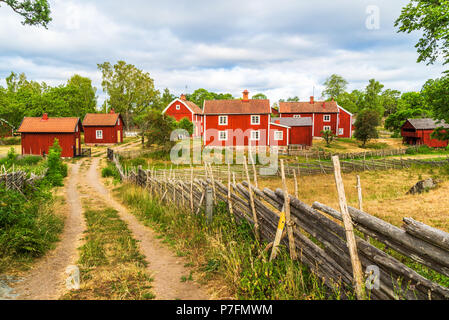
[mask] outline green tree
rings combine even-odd
[[[443,120],[447,123],[449,123],[449,74],[440,78],[433,80],[428,80],[422,88],[421,93],[426,104],[432,111],[434,116],[438,120]],[[449,132],[445,131],[441,129],[436,130],[439,140],[449,140]]]
[[[46,175],[47,180],[54,186],[63,186],[63,178],[67,176],[67,165],[62,162],[61,157],[62,148],[60,147],[58,139],[55,139],[52,147],[50,147],[49,152],[47,158],[47,165],[48,169]]]
[[[0,0],[0,4],[5,3],[16,13],[22,16],[24,20],[23,20],[22,24],[27,25],[41,25],[46,28],[52,20],[50,16],[50,6],[47,0]]]
[[[398,32],[403,32],[410,33],[414,31],[421,31],[421,37],[415,46],[419,55],[418,62],[423,62],[427,61],[427,64],[433,64],[440,55],[443,59],[445,64],[449,63],[449,0],[411,0],[409,4],[402,9],[402,13],[396,21],[394,26],[399,27]]]
[[[266,95],[261,93],[260,93],[253,95],[252,98],[253,99],[267,100],[268,99]]]
[[[322,130],[321,133],[323,138],[326,142],[326,146],[329,147],[330,147],[332,142],[333,142],[336,137],[336,135],[330,130]]]
[[[191,94],[186,94],[186,99],[194,103],[201,108],[203,108],[204,102],[206,100],[230,100],[235,98],[230,94],[228,93],[218,93],[210,92],[203,88],[199,88],[201,89],[197,89]]]
[[[173,94],[171,94],[169,89],[167,88],[165,88],[160,100],[160,104],[159,104],[162,110],[166,108],[172,101],[176,99],[176,96]]]
[[[355,128],[354,137],[358,140],[362,142],[362,147],[364,148],[369,140],[373,139],[378,138],[378,133],[377,128],[380,124],[378,112],[374,110],[366,109],[360,112],[357,117],[355,124],[354,123]]]
[[[365,90],[364,101],[364,109],[367,108],[365,109],[375,110],[378,114],[379,117],[382,117],[384,113],[384,108],[382,104],[382,99],[381,95],[380,95],[384,86],[379,82],[374,79],[370,79],[368,84]]]
[[[107,104],[123,115],[125,124],[125,130],[129,130],[130,126],[132,125],[134,116],[136,116],[150,108],[157,107],[159,93],[154,86],[154,82],[149,73],[144,72],[133,65],[120,60],[113,66],[108,62],[96,65],[103,75],[102,86],[104,90],[108,95]]]
[[[160,147],[163,152],[169,152],[175,143],[169,139],[173,130],[177,129],[177,125],[176,120],[172,117],[164,115],[160,111],[156,110],[149,110],[147,114],[147,121],[148,125],[146,133],[147,137],[147,148],[156,145]]]
[[[187,118],[182,118],[177,124],[177,128],[180,129],[186,130],[189,134],[190,135],[192,135],[193,134],[194,126],[192,122]]]
[[[401,95],[401,92],[397,90],[388,89],[384,91],[383,91],[381,95],[381,102],[385,111],[384,110],[384,115],[387,116],[396,112],[398,109],[399,100]]]
[[[335,100],[336,100],[338,104],[347,110],[352,113],[356,113],[362,108],[364,95],[362,91],[355,90],[350,93],[346,92],[341,93]]]
[[[324,83],[325,89],[322,94],[324,98],[329,99],[333,98],[335,99],[345,92],[347,87],[348,83],[344,78],[338,75],[334,74],[332,74],[332,75],[328,77]]]

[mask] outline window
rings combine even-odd
[[[301,118],[301,115],[293,115],[293,118]]]
[[[219,131],[219,141],[226,141],[228,136],[227,133],[227,131]]]
[[[258,115],[251,115],[251,125],[260,125],[260,116]]]
[[[176,105],[176,110],[180,110],[180,105]]]
[[[219,125],[228,125],[228,116],[219,116]]]
[[[251,141],[259,141],[260,139],[260,132],[258,131],[251,131]]]
[[[344,128],[339,128],[339,135],[344,135]]]
[[[274,135],[274,139],[275,141],[279,141],[283,140],[283,131],[275,131]]]
[[[101,130],[96,130],[96,139],[103,139],[103,131]]]
[[[323,131],[331,131],[331,126],[324,126],[323,129]]]
[[[324,122],[330,122],[331,120],[331,116],[329,115],[324,115]]]
[[[120,118],[118,118],[117,125],[120,125]]]

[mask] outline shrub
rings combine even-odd
[[[8,138],[4,138],[0,139],[0,145],[20,145],[21,143],[21,138],[19,137],[12,137]]]
[[[53,146],[49,150],[47,161],[47,165],[48,169],[46,178],[49,183],[53,186],[62,186],[64,177],[66,177],[68,169],[66,164],[63,163],[61,159],[61,154],[62,150],[59,144],[58,139],[55,139]]]
[[[121,178],[119,173],[114,164],[110,163],[108,163],[108,166],[102,169],[102,177],[106,178],[107,177],[113,177],[114,179],[115,180],[120,181]]]

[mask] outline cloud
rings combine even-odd
[[[340,74],[350,82],[350,89],[363,89],[371,78],[381,81],[386,87],[405,91],[418,90],[427,79],[438,77],[444,69],[440,64],[429,66],[416,63],[417,56],[414,46],[418,35],[398,34],[393,24],[407,1],[368,0],[310,1],[279,0],[219,1],[163,1],[131,0],[126,2],[115,0],[84,0],[74,1],[52,0],[51,4],[53,20],[48,29],[20,25],[21,19],[5,6],[0,7],[0,78],[4,79],[11,71],[27,73],[28,78],[53,84],[62,84],[75,72],[92,78],[95,85],[101,89],[101,75],[97,69],[97,62],[124,60],[150,73],[159,89],[167,87],[177,94],[200,87],[219,92],[229,92],[239,97],[243,89],[264,93],[273,101],[295,95],[307,100],[314,88],[317,96],[323,89],[322,84],[326,77],[334,73]],[[379,8],[379,29],[370,30],[365,26],[370,14],[366,10],[370,4]],[[105,98],[100,90],[99,106]]]

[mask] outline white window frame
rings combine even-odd
[[[260,141],[260,131],[258,130],[253,130],[252,132],[251,130],[250,141]],[[257,133],[257,138],[255,138],[253,134],[254,134]]]
[[[224,126],[228,125],[228,116],[219,116],[218,119],[218,125]],[[222,121],[220,120],[225,119],[225,120],[222,124]]]
[[[323,122],[330,122],[331,120],[331,115],[324,115],[323,120]]]
[[[344,135],[344,128],[339,128],[339,135]]]
[[[301,115],[299,115],[295,114],[294,116],[293,114],[293,118],[301,118]]]
[[[323,131],[331,131],[332,130],[331,126],[323,126]]]
[[[226,131],[219,131],[218,134],[218,140],[221,141],[227,141],[228,139],[228,132]],[[222,138],[222,134],[226,135],[224,136],[226,137]]]
[[[180,110],[181,108],[181,106],[180,105],[176,105],[176,110]]]
[[[99,139],[103,139],[103,130],[96,130],[96,137],[97,141]]]
[[[285,132],[281,131],[275,131],[274,134],[274,140],[277,141],[282,141],[283,139],[283,133]],[[280,138],[279,136],[280,134]]]
[[[117,123],[117,125],[120,125],[120,118],[119,116]]]
[[[260,115],[252,115],[250,116],[251,118],[251,125],[260,125]],[[257,119],[257,121],[255,121],[253,120]]]

